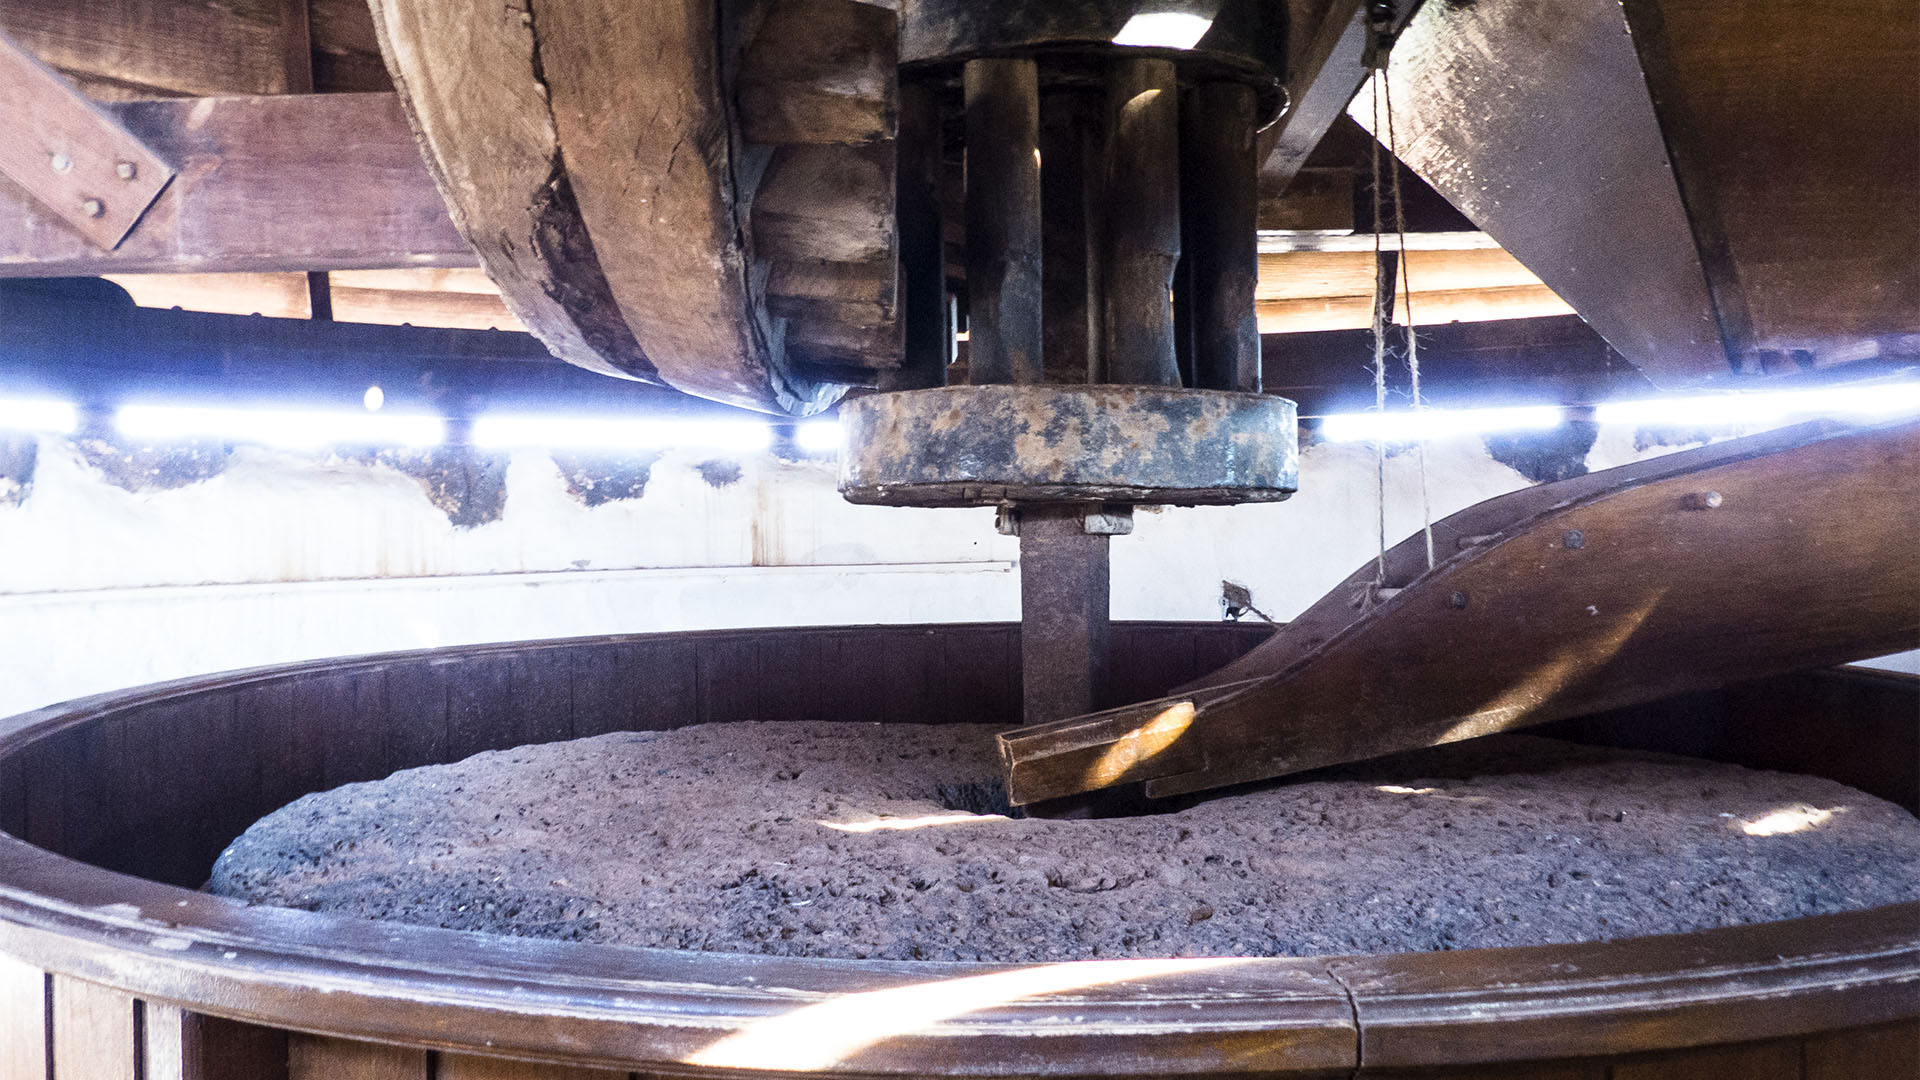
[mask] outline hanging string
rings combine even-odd
[[[1380,89],[1375,98],[1384,98],[1388,150],[1394,155],[1389,166],[1391,173],[1391,193],[1398,244],[1399,290],[1404,302],[1407,354],[1413,410],[1417,416],[1425,407],[1421,392],[1421,378],[1410,282],[1406,224],[1393,115],[1389,70],[1384,67],[1376,74]],[[1430,493],[1427,475],[1426,446],[1424,438],[1416,440],[1417,463],[1422,511],[1422,523],[1427,568],[1430,572],[1436,565]],[[1375,139],[1376,185],[1379,140]],[[1378,218],[1376,209],[1376,249],[1378,245]],[[1376,116],[1375,131],[1379,131],[1379,121]],[[1384,349],[1376,343],[1377,354]]]
[[[1378,544],[1374,591],[1384,588],[1387,582],[1386,557],[1388,544],[1386,518],[1386,433],[1384,429],[1384,415],[1386,411],[1386,324],[1390,301],[1383,295],[1387,276],[1380,273],[1382,250],[1381,145],[1377,138],[1371,146],[1371,187],[1375,281],[1372,316],[1372,328],[1374,341],[1373,366],[1376,412],[1383,416],[1375,435]],[[1373,131],[1381,130],[1381,71],[1372,82]]]

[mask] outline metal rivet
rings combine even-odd
[[[1563,546],[1570,550],[1578,550],[1583,548],[1585,542],[1584,533],[1580,530],[1568,530],[1563,537]]]
[[[100,199],[88,198],[82,204],[82,210],[87,217],[96,218],[103,216],[105,208]]]
[[[1722,505],[1724,500],[1722,494],[1716,491],[1695,492],[1685,497],[1684,504],[1687,509],[1694,510],[1706,510],[1718,508]]]
[[[54,171],[64,173],[72,168],[72,159],[65,153],[56,152],[50,155],[50,166]]]
[[[1453,591],[1448,598],[1448,607],[1458,610],[1467,608],[1468,603],[1468,597],[1466,593],[1461,591]]]
[[[116,164],[116,175],[124,181],[131,181],[137,178],[138,172],[137,164],[129,161],[121,161]]]

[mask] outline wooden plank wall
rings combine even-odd
[[[56,975],[50,980],[37,970],[0,958],[0,1080],[649,1080],[652,1074],[531,1063],[284,1032],[195,1014]],[[1911,1080],[1920,1066],[1920,1019],[1805,1037],[1616,1058],[1433,1069],[1362,1070],[1356,1075],[1390,1080]]]

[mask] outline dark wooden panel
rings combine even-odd
[[[1801,1080],[1801,1047],[1796,1040],[1729,1047],[1709,1047],[1629,1060],[1611,1065],[1611,1080]]]
[[[503,654],[485,653],[460,659],[449,672],[448,755],[451,760],[460,760],[482,751],[515,745],[512,706],[508,690],[510,685],[509,657]]]
[[[138,1080],[140,1055],[135,1016],[135,997],[124,991],[56,974],[52,988],[52,1080]]]
[[[636,727],[641,730],[658,730],[700,722],[702,709],[694,645],[687,641],[663,636],[646,638],[636,642],[631,662],[632,668]]]
[[[510,745],[534,744],[564,740],[572,737],[571,675],[567,653],[557,649],[535,649],[513,656],[508,662],[508,696],[514,741]]]
[[[729,720],[759,720],[765,718],[759,684],[753,677],[758,660],[758,647],[754,636],[746,634],[723,634],[702,638],[697,642],[695,663],[699,700],[699,722],[705,723]]]
[[[47,1072],[47,1016],[46,1012],[47,978],[40,968],[0,955],[0,1080],[44,1080]]]
[[[567,649],[566,654],[570,667],[570,719],[573,738],[584,738],[615,731],[635,730],[638,723],[635,662],[639,649],[631,644],[623,643]]]
[[[325,733],[323,751],[323,783],[328,788],[384,776],[387,757],[388,716],[385,667],[375,667],[340,672],[314,681],[320,712],[332,720]]]
[[[390,722],[388,772],[449,761],[449,707],[448,662],[432,659],[422,659],[394,665],[387,678]]]
[[[288,1080],[289,1036],[285,1031],[192,1013],[181,1015],[181,1080]],[[153,1006],[149,1004],[149,1016],[153,1016]],[[150,1075],[144,1080],[158,1080]]]
[[[436,1080],[629,1080],[629,1073],[574,1067],[536,1064],[462,1055],[447,1055],[440,1058],[435,1074]]]
[[[289,1037],[287,1072],[290,1080],[433,1080],[427,1051],[299,1034]]]
[[[1883,1077],[1889,1080],[1909,1080],[1920,1075],[1920,1018],[1892,1024],[1820,1035],[1805,1040],[1803,1050],[1804,1080],[1866,1080]]]
[[[1542,734],[1602,745],[1684,754],[1764,769],[1810,773],[1838,781],[1920,813],[1920,678],[1859,668],[1798,673],[1731,685],[1725,688],[1559,722],[1540,729]]]

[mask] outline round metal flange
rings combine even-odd
[[[866,504],[935,507],[977,506],[1034,501],[1092,501],[1143,504],[1214,505],[1285,500],[1298,488],[1297,409],[1289,399],[1259,394],[1127,385],[987,385],[948,387],[873,395],[845,402],[839,412],[845,440],[839,489],[849,501]]]
[[[1260,91],[1262,127],[1276,118],[1285,107],[1288,21],[1284,6],[1257,0],[1077,0],[916,0],[901,7],[900,63],[912,71],[937,72],[979,57],[1101,55],[1155,55],[1180,63],[1184,79],[1226,79],[1248,83]]]

